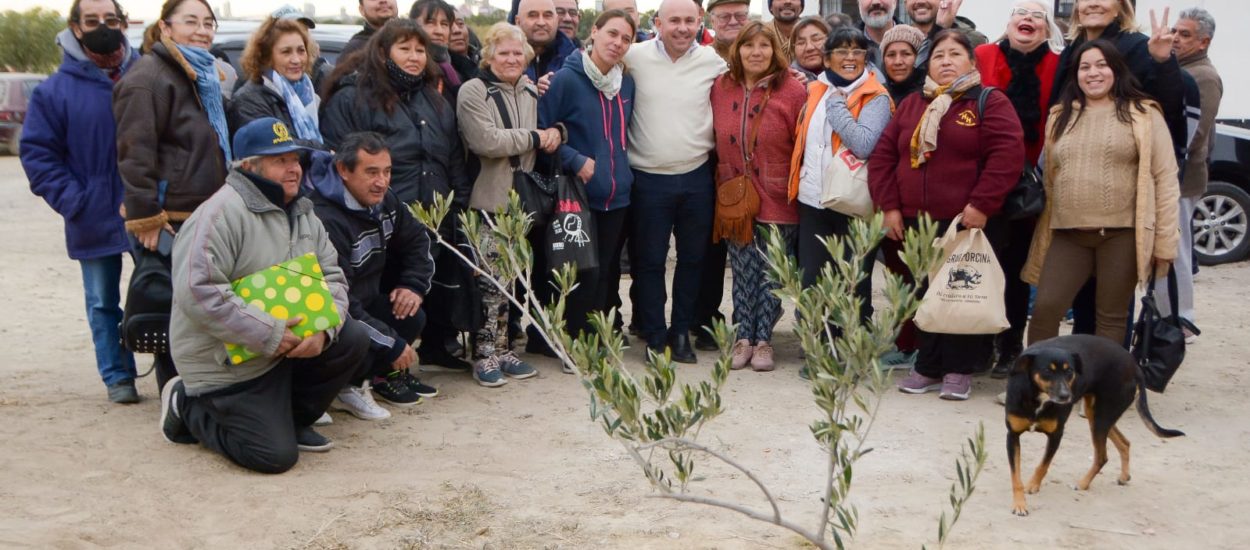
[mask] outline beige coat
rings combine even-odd
[[[1177,177],[1177,167],[1170,136],[1158,105],[1153,102],[1146,102],[1148,112],[1142,113],[1132,108],[1132,127],[1139,154],[1135,215],[1136,267],[1138,282],[1143,284],[1149,277],[1153,258],[1173,260],[1177,257],[1179,240],[1178,215],[1179,184]],[[1026,264],[1020,277],[1029,284],[1037,285],[1052,238],[1050,215],[1054,168],[1062,160],[1046,154],[1043,180],[1047,195],[1047,205],[1039,219]],[[1051,109],[1046,130],[1047,150],[1051,149],[1050,137],[1060,106]],[[1166,276],[1165,268],[1157,271],[1157,275]]]
[[[513,178],[509,157],[518,156],[520,171],[533,171],[539,140],[537,129],[537,93],[533,85],[524,76],[514,85],[496,80],[487,73],[488,82],[479,77],[469,81],[460,88],[457,99],[457,116],[460,133],[468,149],[480,159],[481,168],[473,187],[469,203],[471,208],[493,211],[506,205]],[[496,102],[487,92],[488,86],[498,89],[504,99],[511,125],[505,127]]]

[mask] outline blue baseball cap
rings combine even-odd
[[[232,146],[235,160],[258,156],[274,156],[294,151],[311,150],[311,148],[301,145],[295,140],[286,124],[274,117],[266,117],[251,121],[238,130],[235,135]]]

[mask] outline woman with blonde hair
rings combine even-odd
[[[534,86],[523,74],[535,54],[520,28],[501,21],[492,26],[482,38],[483,45],[480,75],[461,86],[458,98],[458,123],[461,136],[470,152],[478,157],[481,167],[470,196],[469,206],[487,217],[506,206],[515,171],[533,171],[537,151],[554,152],[562,139],[557,129],[538,130],[538,97]],[[521,380],[534,376],[537,372],[511,350],[507,331],[510,303],[506,295],[484,277],[479,277],[477,283],[482,295],[485,324],[473,334],[474,379],[482,386],[497,387],[508,382],[504,375]],[[498,253],[488,230],[483,234],[487,241],[480,248],[483,255],[479,267],[487,270]],[[506,281],[503,286],[510,287],[512,281]]]
[[[294,20],[268,17],[252,36],[242,54],[241,65],[247,81],[234,96],[228,112],[229,126],[232,134],[248,122],[260,118],[271,117],[279,119],[295,132],[297,139],[321,143],[322,137],[319,129],[318,114],[320,103],[310,76],[313,64],[319,53],[317,43],[311,39],[304,25]]]
[[[773,349],[770,343],[774,327],[781,315],[781,300],[771,293],[777,287],[766,279],[767,265],[762,250],[766,232],[771,228],[781,231],[790,255],[794,254],[798,231],[798,214],[796,205],[788,200],[788,179],[798,117],[807,96],[804,85],[790,77],[780,40],[759,22],[750,22],[743,28],[729,50],[729,71],[718,78],[711,91],[711,98],[718,165],[716,174],[718,183],[746,176],[760,199],[760,209],[752,224],[737,235],[713,235],[713,239],[728,238],[732,274],[733,320],[737,327],[732,366],[736,370],[748,366],[757,371],[770,371],[774,369]]]

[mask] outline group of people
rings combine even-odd
[[[1026,342],[1056,335],[1065,311],[1076,309],[1076,329],[1123,341],[1134,288],[1177,264],[1182,317],[1193,321],[1188,210],[1205,185],[1206,159],[1222,86],[1206,55],[1216,23],[1200,8],[1183,11],[1173,29],[1164,15],[1148,36],[1137,32],[1133,7],[1127,0],[1077,0],[1066,38],[1045,1],[1016,0],[1002,38],[976,47],[956,18],[959,2],[911,0],[904,6],[914,26],[896,21],[896,0],[859,0],[860,23],[843,16],[801,18],[804,0],[771,0],[769,23],[750,20],[745,0],[663,0],[653,22],[654,39],[642,30],[635,0],[607,0],[588,36],[577,36],[580,13],[572,0],[517,0],[509,19],[476,36],[445,0],[417,0],[404,18],[391,0],[359,0],[364,25],[332,67],[323,61],[299,11],[284,7],[262,22],[243,52],[237,89],[224,83],[225,68],[210,51],[218,20],[204,0],[167,0],[140,54],[125,41],[126,16],[117,0],[75,0],[59,42],[65,62],[33,95],[20,151],[33,190],[66,220],[67,250],[80,263],[99,370],[113,402],[138,402],[134,356],[119,344],[122,255],[163,255],[173,274],[168,351],[154,360],[162,401],[161,428],[169,441],[201,444],[254,471],[281,472],[295,465],[299,451],[327,450],[333,444],[313,428],[334,408],[371,421],[391,415],[377,400],[404,408],[439,393],[412,373],[418,364],[464,372],[488,388],[538,373],[512,346],[523,334],[508,291],[516,284],[473,275],[460,257],[432,241],[462,242],[455,214],[471,211],[488,218],[506,205],[516,171],[567,175],[583,187],[598,267],[582,270],[564,311],[570,333],[588,330],[588,314],[620,307],[623,256],[632,275],[630,329],[649,349],[683,363],[697,363],[696,350],[716,349],[707,328],[719,313],[727,264],[732,275],[733,369],[774,370],[773,331],[783,311],[761,250],[765,231],[777,230],[810,286],[830,257],[821,237],[846,234],[860,213],[829,205],[823,188],[834,163],[867,167],[862,180],[887,229],[879,254],[887,268],[910,277],[899,256],[903,234],[925,213],[942,225],[985,230],[1007,275],[1006,302],[1011,328],[999,335],[943,335],[905,326],[887,363],[912,369],[897,384],[902,391],[967,400],[976,371],[1004,376]],[[308,254],[316,257],[319,278],[333,300],[302,304],[342,312],[342,324],[304,330],[300,316],[277,315],[233,286],[243,277]],[[1041,167],[1047,204],[1040,217],[1008,221],[999,210],[1026,168]],[[452,213],[434,233],[419,224],[407,206],[451,195]],[[534,228],[534,290],[540,303],[553,300],[542,227]],[[489,274],[496,248],[488,242],[470,262]],[[864,317],[872,316],[870,277],[856,288]],[[554,355],[541,337],[531,330],[525,353]],[[257,356],[234,364],[224,344],[242,345]],[[665,280],[670,241],[677,247],[671,294]],[[757,198],[743,221],[739,200]]]

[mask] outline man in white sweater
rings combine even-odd
[[[714,170],[709,156],[714,147],[710,91],[714,80],[728,68],[712,48],[699,45],[693,40],[700,24],[699,7],[690,0],[663,0],[655,19],[658,38],[632,46],[625,59],[636,84],[635,103],[628,136],[630,164],[636,174],[631,197],[632,233],[631,264],[636,291],[635,314],[649,348],[661,353],[666,345],[670,346],[675,362],[696,363],[689,336],[703,260],[710,245],[715,203]],[[674,278],[671,322],[666,325],[664,315],[666,298],[665,269],[670,237],[676,235],[677,264]]]

